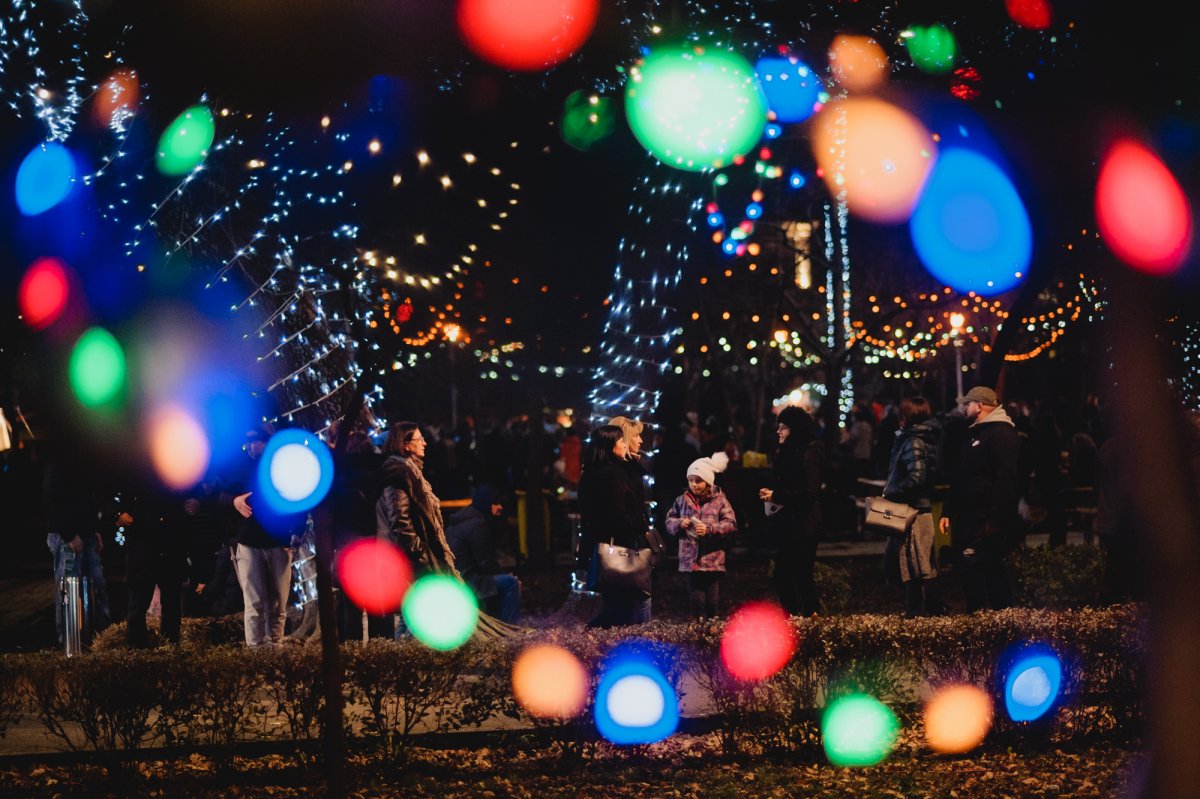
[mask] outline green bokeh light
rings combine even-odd
[[[118,397],[124,384],[126,367],[124,353],[119,343],[109,332],[99,327],[93,327],[80,336],[71,354],[68,370],[70,384],[76,396],[83,405],[89,407],[101,406],[111,402]]]
[[[751,65],[739,55],[727,51],[673,48],[650,53],[636,70],[632,70],[626,86],[626,114],[635,137],[658,159],[669,166],[692,171],[723,167],[751,150],[763,136],[768,106]]]
[[[156,163],[160,173],[170,176],[176,176],[188,173],[203,161],[214,138],[215,129],[213,117],[208,108],[202,105],[196,105],[187,109],[169,125],[160,138],[158,145]]]
[[[921,26],[913,26],[903,33],[903,37],[909,54],[917,68],[927,73],[938,74],[950,71],[954,66],[957,50],[954,35],[943,25],[939,23],[927,27]]]
[[[615,114],[614,103],[612,99],[579,90],[572,93],[566,100],[561,125],[561,136],[570,146],[586,152],[609,135],[613,130],[615,122]]]
[[[461,581],[446,575],[426,575],[415,582],[405,596],[402,607],[402,615],[409,629],[416,638],[433,649],[447,651],[459,647],[471,637],[478,621],[478,608],[474,594],[468,586]]]
[[[891,751],[895,743],[899,729],[897,718],[888,707],[873,697],[861,694],[854,694],[837,699],[827,707],[822,720],[824,748],[831,763],[838,766],[873,766],[885,759]]]

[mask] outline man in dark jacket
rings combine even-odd
[[[497,617],[506,623],[516,623],[519,616],[521,588],[519,580],[512,574],[503,572],[497,560],[493,521],[503,513],[503,505],[496,489],[492,485],[484,484],[475,489],[470,505],[457,513],[449,520],[446,531],[447,540],[453,552],[456,566],[462,577],[472,588],[481,604],[494,599]]]
[[[1012,599],[1004,558],[1017,539],[1019,528],[1018,512],[1020,439],[1014,424],[999,404],[995,390],[980,386],[972,389],[957,400],[970,424],[953,474],[949,498],[941,523],[942,533],[952,529],[954,546],[958,553],[969,612],[990,606],[995,609],[1007,607]]]

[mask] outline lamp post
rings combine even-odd
[[[444,329],[445,335],[449,342],[448,352],[450,376],[450,410],[451,430],[457,430],[458,422],[458,388],[455,367],[455,352],[462,330],[457,324],[447,324]]]
[[[963,395],[962,362],[962,353],[963,341],[961,334],[965,319],[963,313],[952,313],[949,318],[952,330],[951,331],[955,356],[956,400]]]

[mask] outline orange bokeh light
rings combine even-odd
[[[101,125],[110,125],[114,113],[120,111],[130,113],[134,112],[139,96],[140,88],[136,73],[133,69],[121,68],[110,74],[103,82],[96,92],[93,108],[94,120]]]
[[[210,448],[206,434],[198,422],[182,408],[169,404],[153,414],[149,423],[149,440],[151,461],[162,482],[171,490],[185,490],[197,484],[204,476],[209,464]]]
[[[835,80],[849,92],[866,92],[875,89],[883,82],[888,64],[887,56],[880,45],[872,37],[841,34],[834,39],[829,51],[830,70]]]
[[[847,205],[853,213],[877,222],[899,222],[909,217],[936,158],[936,146],[927,130],[917,119],[905,111],[882,100],[868,97],[851,97],[829,103],[814,121],[813,149],[824,179],[834,195],[845,189]]]
[[[993,702],[987,693],[973,685],[954,685],[941,689],[927,704],[925,710],[925,735],[930,747],[938,752],[950,754],[961,754],[972,750],[981,744],[991,727],[993,719]]]
[[[512,674],[513,693],[519,704],[534,717],[567,719],[578,715],[585,706],[589,689],[589,675],[583,664],[573,653],[557,645],[544,644],[529,647],[520,654],[514,664]]]

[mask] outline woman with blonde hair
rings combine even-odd
[[[643,530],[650,527],[649,518],[646,511],[647,501],[647,487],[646,482],[651,473],[640,462],[644,426],[642,422],[622,416],[611,417],[608,424],[620,428],[625,444],[626,453],[620,461],[620,465],[637,500],[643,522]]]

